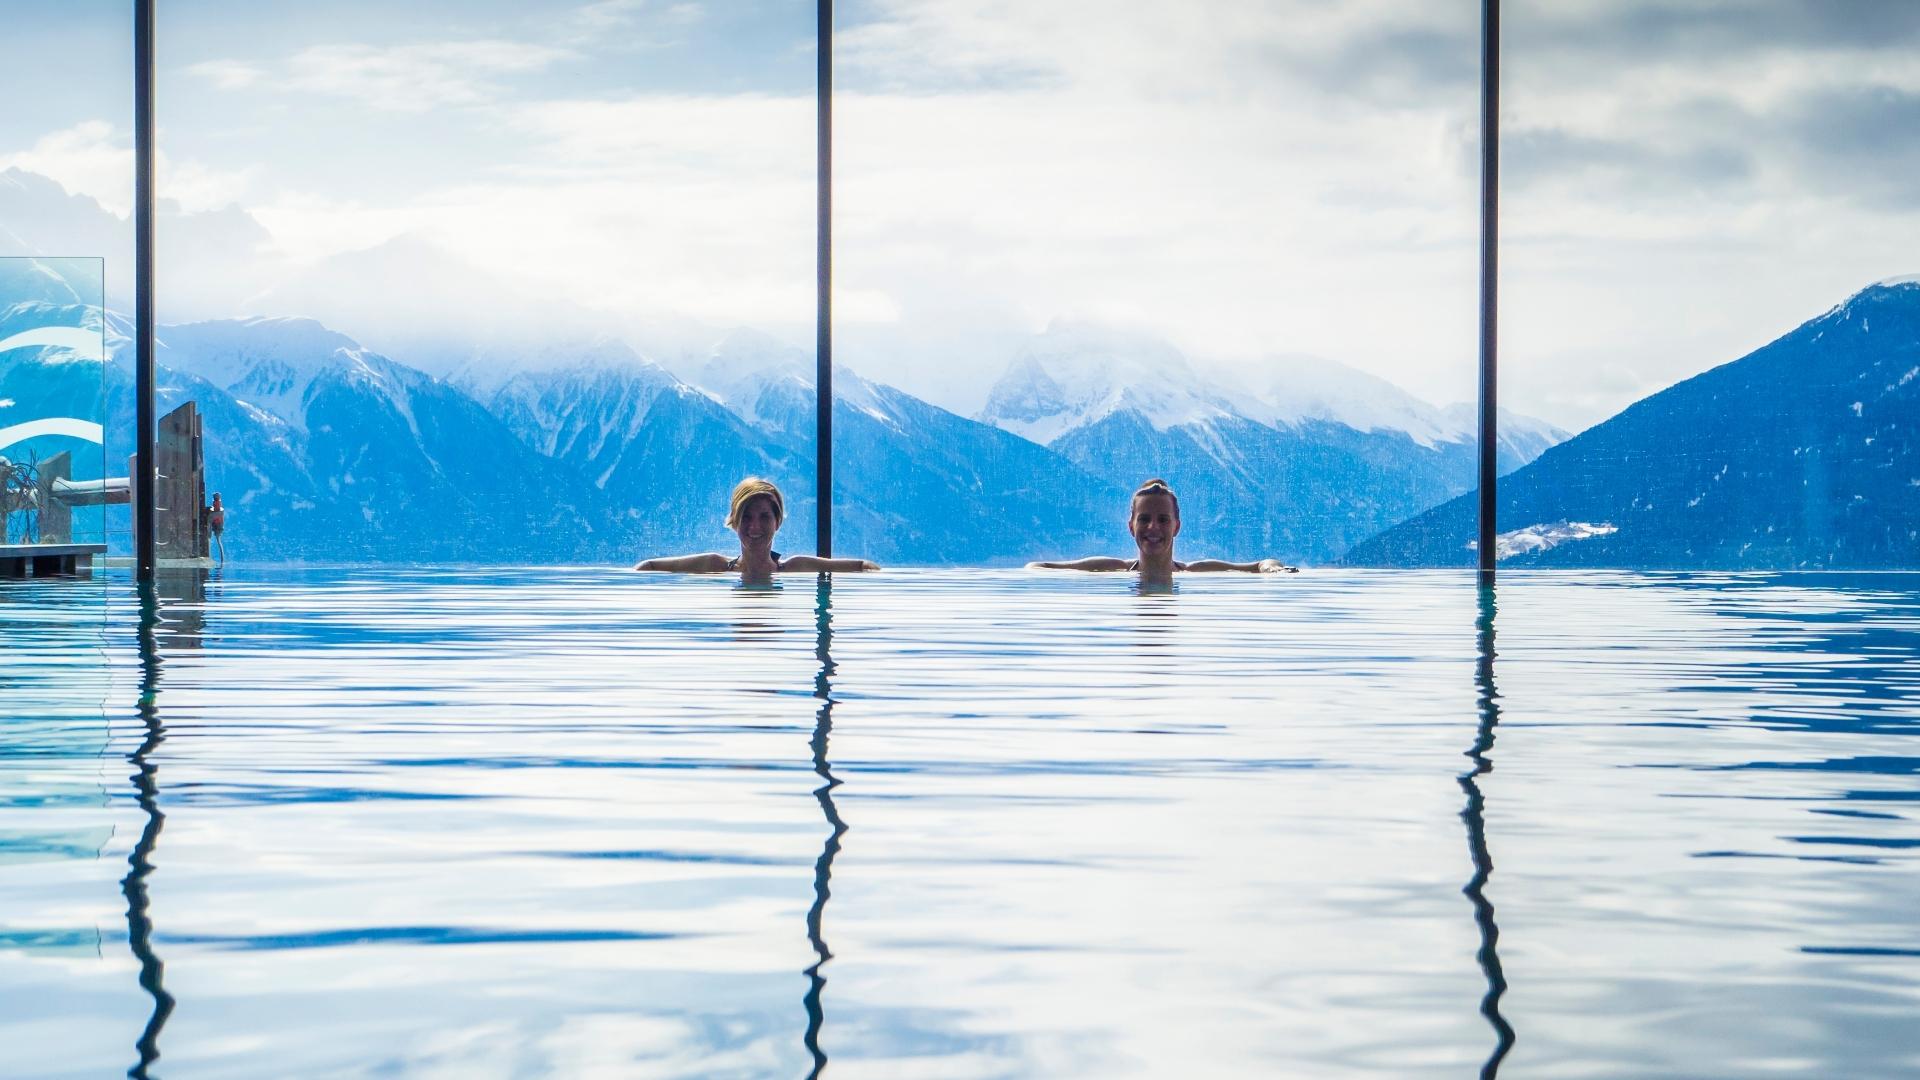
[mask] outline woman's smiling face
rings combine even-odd
[[[743,553],[756,553],[770,551],[774,536],[780,526],[772,499],[766,496],[757,496],[748,500],[741,510],[735,528]]]
[[[1154,491],[1136,497],[1132,502],[1128,529],[1137,543],[1142,559],[1171,553],[1174,540],[1180,529],[1180,520],[1177,505],[1170,494]]]

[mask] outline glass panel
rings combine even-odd
[[[1009,6],[987,20],[941,4],[857,4],[841,9],[836,354],[872,383],[848,379],[841,464],[848,544],[910,562],[967,563],[1136,553],[1126,527],[1130,493],[1146,478],[1165,477],[1179,497],[1181,558],[1393,563],[1398,549],[1366,544],[1376,535],[1474,485],[1476,387],[1478,4],[1216,3],[1124,7],[1087,19],[1054,5]],[[1515,465],[1561,434],[1536,424],[1507,458]],[[1452,547],[1453,562],[1471,562],[1470,533]]]
[[[205,406],[210,486],[226,495],[231,555],[254,560],[629,562],[636,556],[728,549],[727,494],[745,474],[768,474],[787,490],[786,550],[807,550],[812,538],[813,78],[811,4],[485,6],[460,1],[278,5],[192,0],[165,5],[160,31],[163,149],[174,164],[160,187],[181,211],[161,222],[159,271],[168,381]]]
[[[1885,568],[1917,565],[1920,477],[1913,452],[1920,285],[1898,279],[1916,270],[1912,147],[1899,133],[1920,113],[1920,81],[1913,63],[1920,11],[1902,3],[1700,5],[1676,0],[1628,5],[1577,5],[1521,0],[1506,5],[1503,400],[1540,411],[1582,434],[1503,487],[1500,516],[1509,565],[1754,568]]]
[[[107,541],[106,504],[126,501],[126,472],[107,470],[107,317],[103,258],[0,258],[0,576],[56,571],[66,554],[101,555]],[[115,370],[115,384],[125,382],[126,373]],[[78,544],[83,552],[60,552]]]

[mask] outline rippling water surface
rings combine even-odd
[[[1908,576],[1511,575],[1487,595],[1467,575],[1363,572],[1189,578],[1174,596],[1137,596],[1121,576],[913,570],[748,591],[725,579],[644,577],[616,571],[320,570],[167,581],[146,606],[125,579],[0,585],[0,1076],[197,1076],[930,1076],[1888,1076],[1920,1071],[1920,581]]]

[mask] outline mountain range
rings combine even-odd
[[[227,495],[232,551],[256,559],[612,561],[664,550],[727,549],[720,518],[727,488],[744,473],[768,474],[790,493],[786,548],[809,550],[815,512],[812,356],[752,330],[732,330],[689,354],[696,326],[673,327],[673,371],[556,307],[592,334],[527,342],[491,335],[482,319],[468,336],[407,338],[403,320],[377,329],[420,362],[408,364],[310,318],[206,319],[163,326],[158,335],[162,407],[196,398],[206,415],[210,484]],[[1000,563],[1128,548],[1121,517],[1127,490],[1147,476],[1165,476],[1182,495],[1184,553],[1389,566],[1463,566],[1473,561],[1473,409],[1431,407],[1382,380],[1323,360],[1274,356],[1271,376],[1250,385],[1204,369],[1169,343],[1134,331],[1062,320],[997,361],[1004,370],[978,414],[967,418],[845,369],[835,370],[836,548],[896,563]],[[1648,397],[1578,436],[1501,412],[1500,558],[1513,566],[1910,568],[1920,564],[1920,467],[1912,456],[1920,375],[1920,282],[1892,281],[1870,287],[1759,350]],[[109,461],[125,461],[133,419],[127,320],[88,304],[100,283],[67,282],[41,254],[62,237],[117,251],[125,221],[44,179],[16,169],[0,172],[0,256],[0,290],[0,338],[36,326],[104,326],[111,360],[103,367],[49,346],[0,356],[0,422],[105,409]],[[265,235],[245,213],[181,214],[163,207],[162,222],[212,265],[259,247]],[[340,293],[337,281],[363,276],[348,259],[291,275],[259,295],[293,303],[345,298],[342,319],[384,298]],[[458,279],[435,303],[505,302],[489,283]],[[432,250],[400,241],[378,258],[436,267]],[[108,259],[109,309],[119,296]],[[57,450],[52,436],[23,450]]]
[[[1181,497],[1184,544],[1222,553],[1267,553],[1310,562],[1329,561],[1357,542],[1466,489],[1474,482],[1477,443],[1471,413],[1436,409],[1378,378],[1325,361],[1278,363],[1265,391],[1250,390],[1202,373],[1172,345],[1142,334],[1083,324],[1056,323],[1030,343],[993,388],[980,419],[1044,444],[1090,473],[1132,481],[1160,475]],[[1501,469],[1516,468],[1567,435],[1542,422],[1502,413]]]
[[[1658,392],[1540,456],[1499,485],[1497,517],[1504,565],[1527,567],[1910,569],[1920,567],[1920,301],[1920,281],[1878,283],[1752,353]],[[1355,547],[1344,559],[1354,565],[1454,566],[1472,563],[1477,500],[1464,496],[1442,504]]]
[[[767,474],[790,493],[787,546],[809,548],[813,526],[814,394],[807,355],[745,330],[716,343],[697,387],[611,341],[584,344],[563,367],[516,372],[480,397],[390,359],[310,319],[250,318],[162,326],[157,333],[161,407],[195,398],[207,417],[209,482],[230,508],[228,548],[259,560],[623,560],[636,552],[726,547],[720,520],[726,491],[740,475]],[[965,418],[842,368],[835,376],[836,546],[887,562],[1001,564],[1125,547],[1124,496],[1137,480],[1160,473],[1181,484],[1190,546],[1312,560],[1336,555],[1339,546],[1462,487],[1471,447],[1444,443],[1424,448],[1402,432],[1359,432],[1331,420],[1304,419],[1276,428],[1228,410],[1193,419],[1126,405],[1081,418],[1045,447],[983,419]],[[102,393],[102,373],[49,350],[15,351],[0,383],[9,416],[65,415]],[[107,316],[108,461],[123,461],[131,449],[131,343],[125,319]],[[30,300],[0,308],[0,335],[89,318],[81,305]],[[1226,509],[1238,492],[1258,492],[1271,503],[1320,497],[1322,510],[1267,524]]]
[[[479,310],[470,335],[410,335],[391,317],[373,329],[419,362],[403,362],[310,317],[221,318],[166,324],[157,332],[162,407],[194,397],[207,417],[210,486],[226,496],[231,549],[259,559],[608,560],[653,551],[727,547],[719,522],[727,488],[748,472],[771,476],[789,493],[788,549],[810,549],[815,515],[812,356],[759,333],[735,329],[669,371],[607,333],[525,342],[495,335]],[[1172,345],[1140,333],[1063,321],[1010,358],[983,411],[969,419],[846,369],[835,370],[836,547],[889,562],[994,564],[1126,549],[1125,493],[1146,476],[1166,476],[1183,495],[1185,550],[1233,557],[1328,561],[1358,541],[1461,491],[1472,481],[1471,416],[1423,404],[1383,381],[1324,361],[1275,358],[1273,379],[1257,390],[1202,372]],[[53,350],[7,356],[1,423],[106,391],[110,462],[131,451],[131,350],[125,318],[106,315],[110,364],[88,377]],[[34,256],[65,236],[116,253],[126,239],[124,221],[44,178],[16,169],[0,172],[0,255]],[[253,303],[271,307],[319,306],[343,318],[380,307],[357,256],[345,256],[256,287]],[[42,271],[0,282],[0,330],[84,320],[73,290],[49,289]],[[164,226],[213,258],[241,260],[266,237],[245,213],[181,214],[163,207]],[[1546,425],[1509,417],[1501,459],[1512,468],[1565,436]],[[487,307],[506,302],[488,282],[459,278],[419,302]],[[404,238],[368,259],[422,267],[422,280],[439,281],[433,250]],[[109,308],[125,300],[108,259]],[[553,320],[590,328],[560,307]],[[168,280],[196,275],[170,265]]]

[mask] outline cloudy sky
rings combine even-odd
[[[842,361],[968,412],[1021,338],[1064,316],[1130,323],[1164,335],[1200,360],[1260,374],[1328,357],[1383,376],[1438,404],[1472,398],[1475,341],[1478,4],[1471,0],[1200,0],[1178,5],[1089,0],[842,0],[837,28],[837,325]],[[168,0],[160,31],[161,193],[202,222],[161,255],[175,317],[315,310],[363,338],[411,320],[430,330],[479,309],[537,335],[613,328],[648,346],[660,326],[760,326],[804,345],[812,335],[813,5],[786,0],[602,0],[598,2]],[[1920,3],[1881,0],[1507,0],[1504,109],[1503,382],[1505,404],[1577,429],[1670,382],[1743,354],[1877,279],[1919,271]],[[39,172],[122,213],[131,201],[126,4],[78,0],[11,13],[4,98],[31,106],[0,111],[0,164]]]

